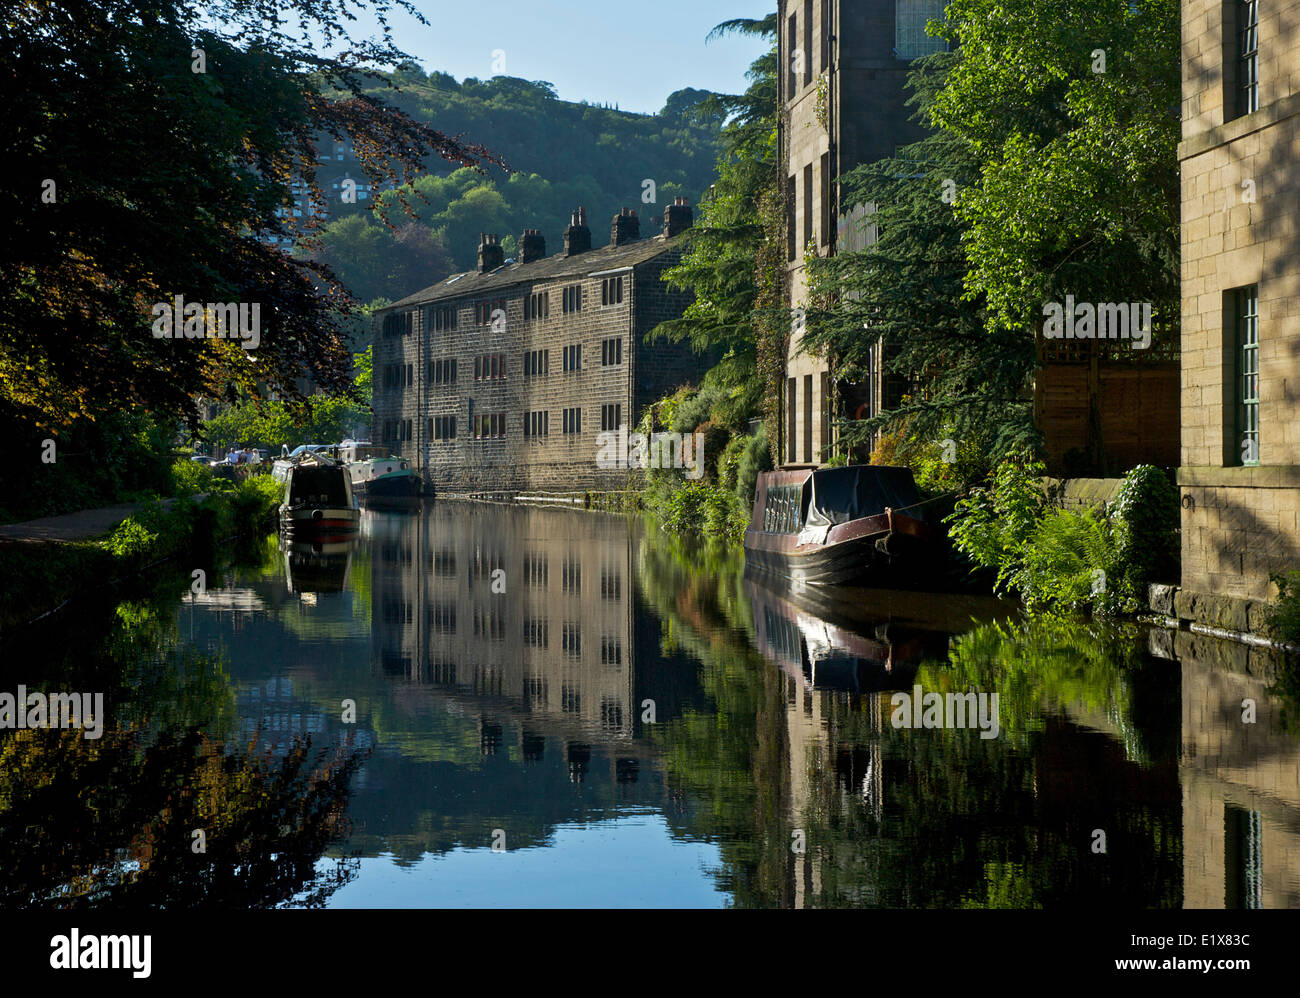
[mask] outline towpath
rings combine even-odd
[[[55,541],[68,542],[97,538],[109,532],[133,513],[144,507],[145,503],[130,503],[103,508],[83,510],[63,515],[36,519],[18,523],[0,526],[0,541]],[[169,506],[173,500],[164,500],[164,506]],[[196,501],[204,498],[201,494],[194,497]]]

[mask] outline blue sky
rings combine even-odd
[[[492,77],[494,50],[504,52],[506,75],[552,82],[563,100],[617,104],[623,110],[650,112],[659,111],[669,93],[687,86],[724,92],[741,92],[747,84],[743,73],[764,48],[760,40],[734,34],[705,44],[705,37],[716,24],[736,17],[761,17],[775,9],[775,0],[654,0],[648,3],[625,0],[479,0],[470,3],[414,0],[429,22],[427,27],[400,13],[391,17],[397,47],[411,54],[427,71],[442,70],[460,79]]]

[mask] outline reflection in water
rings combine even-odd
[[[439,503],[413,515],[366,512],[359,538],[334,548],[267,543],[209,570],[207,593],[191,594],[188,572],[157,580],[157,590],[79,612],[84,627],[34,630],[2,649],[29,689],[104,690],[109,722],[99,743],[62,731],[0,732],[0,902],[21,905],[546,905],[1294,907],[1300,905],[1300,761],[1293,662],[1210,638],[1049,618],[1023,620],[997,600],[864,590],[786,592],[746,578],[736,557],[685,550],[665,535],[617,517],[553,510]],[[1001,731],[893,728],[890,693],[916,686],[943,693],[998,692]],[[1242,723],[1244,700],[1257,704],[1255,723]],[[205,831],[206,854],[191,849],[195,829]]]
[[[284,571],[288,593],[334,593],[343,591],[349,571],[352,554],[360,542],[355,538],[327,541],[304,539],[297,539],[281,536],[280,547],[284,560]]]

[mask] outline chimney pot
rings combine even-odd
[[[540,229],[531,228],[525,229],[520,240],[520,253],[519,257],[520,263],[529,263],[544,258],[546,254],[545,240],[541,233]]]
[[[664,219],[664,238],[671,238],[693,225],[693,212],[686,198],[678,196],[672,204],[666,207]]]
[[[481,233],[480,244],[478,250],[478,272],[486,273],[501,267],[504,263],[504,252],[497,234]]]
[[[580,205],[572,215],[570,226],[566,229],[563,237],[564,241],[564,254],[568,257],[591,249],[591,233],[586,224],[585,209]]]
[[[623,207],[618,215],[612,216],[610,245],[622,245],[640,239],[639,222],[634,213]]]

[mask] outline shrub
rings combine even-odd
[[[1267,617],[1267,624],[1270,634],[1278,640],[1292,644],[1300,644],[1300,570],[1292,570],[1287,572],[1275,574],[1271,578],[1279,590],[1277,598],[1269,609]]]
[[[177,496],[190,495],[212,491],[215,478],[212,467],[186,459],[180,459],[173,463],[170,470],[171,494]]]
[[[1117,597],[1111,577],[1114,573],[1115,546],[1110,523],[1093,509],[1082,512],[1051,510],[1039,521],[1021,550],[1021,563],[1014,571],[1013,582],[1031,611],[1046,607],[1064,610],[1092,609],[1102,613],[1110,613],[1117,608]]]
[[[734,491],[747,509],[752,505],[758,475],[763,472],[772,470],[774,466],[764,424],[760,426],[758,432],[753,436],[742,438],[745,442],[744,447],[737,461]]]
[[[997,570],[995,589],[1004,592],[1014,588],[1014,578],[1023,561],[1025,545],[1033,535],[1046,510],[1047,501],[1039,482],[1045,470],[1041,463],[1022,457],[1005,461],[996,469],[991,489],[977,488],[956,503],[954,511],[946,520],[954,546],[978,566]]]
[[[671,430],[682,433],[691,432],[711,419],[714,407],[725,399],[723,390],[714,385],[704,385],[695,393],[686,395],[675,408],[670,421]]]
[[[115,528],[104,542],[104,546],[114,557],[133,561],[143,559],[153,550],[158,541],[158,535],[147,528],[133,516],[126,519]]]
[[[1165,473],[1151,465],[1140,465],[1127,473],[1107,512],[1115,528],[1117,577],[1114,581],[1125,610],[1135,610],[1144,605],[1150,583],[1177,581],[1179,570],[1180,507],[1178,490]]]

